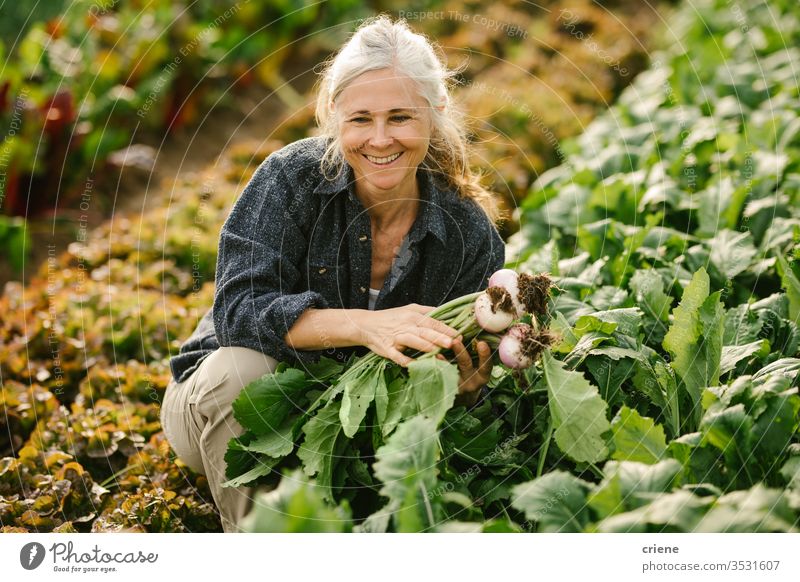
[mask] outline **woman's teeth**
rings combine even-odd
[[[402,152],[385,157],[378,157],[367,155],[365,153],[365,157],[370,161],[376,164],[383,165],[388,164],[392,162],[400,156]]]

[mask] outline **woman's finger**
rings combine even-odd
[[[459,368],[466,377],[467,380],[474,371],[472,360],[466,348],[460,340],[455,340],[453,343],[453,348]]]
[[[478,342],[477,348],[479,359],[479,363],[478,370],[481,375],[489,379],[492,370],[491,351],[489,345],[484,341]]]
[[[450,336],[441,332],[428,327],[417,327],[416,329],[418,334],[423,338],[433,343],[442,348],[447,349],[451,348],[453,343],[453,338]]]
[[[450,337],[455,337],[459,335],[458,331],[442,322],[427,315],[436,309],[434,307],[416,304],[411,304],[398,309],[408,310],[415,314],[413,321],[415,325],[432,329]]]
[[[445,335],[452,338],[460,337],[458,330],[447,325],[443,322],[429,317],[425,317],[422,322],[417,324],[420,325],[425,326]]]
[[[403,346],[411,348],[418,351],[427,352],[435,350],[438,346],[431,341],[417,334],[406,332],[396,335],[396,343]]]
[[[388,347],[385,354],[381,354],[403,367],[406,367],[414,360],[400,351],[393,347]]]
[[[423,327],[431,329],[448,336],[449,337],[456,337],[460,334],[457,330],[449,326],[443,322],[423,314],[422,316],[417,316],[414,323],[419,327]]]

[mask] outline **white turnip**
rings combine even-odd
[[[544,315],[547,311],[547,302],[552,284],[551,280],[546,274],[530,275],[525,273],[519,274],[510,269],[500,269],[489,278],[489,287],[498,286],[507,290],[511,296],[518,318],[527,313]]]
[[[503,364],[513,369],[522,369],[530,367],[544,350],[552,344],[553,336],[546,330],[537,331],[528,324],[514,324],[501,339],[498,349],[499,358]]]
[[[478,324],[485,330],[494,333],[500,332],[508,328],[513,322],[516,317],[516,311],[511,296],[507,290],[501,287],[495,286],[489,288],[476,299],[475,304],[475,317]]]

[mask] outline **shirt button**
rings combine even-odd
[[[364,293],[368,290],[365,287],[361,286],[360,289],[361,292]]]
[[[364,242],[368,240],[368,236],[366,234],[362,234],[364,235],[359,236],[359,241]]]
[[[323,274],[326,273],[327,269],[327,268],[322,267],[324,268],[320,268],[318,272],[319,274]]]

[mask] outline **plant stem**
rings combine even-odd
[[[425,507],[427,515],[431,528],[435,527],[435,522],[432,509],[430,502],[428,493],[424,484],[421,480],[419,483],[422,493]]]
[[[119,477],[132,470],[142,466],[139,464],[135,464],[126,467],[110,476],[101,483],[99,485],[104,488],[113,481],[116,481],[117,477]]]
[[[552,440],[553,429],[554,429],[553,425],[552,416],[550,416],[548,422],[546,437],[543,443],[540,451],[539,460],[537,468],[537,478],[541,476],[543,471],[547,453],[548,453],[550,441]]]
[[[438,307],[428,314],[431,317],[441,319],[441,316],[446,315],[452,310],[457,307],[461,307],[465,304],[473,302],[484,291],[481,291],[454,299],[447,303]]]
[[[588,466],[592,472],[597,478],[601,480],[605,477],[604,476],[603,472],[593,463],[588,463]]]
[[[501,339],[498,335],[491,333],[487,332],[483,332],[476,336],[477,341],[484,341],[494,350],[498,349]]]

